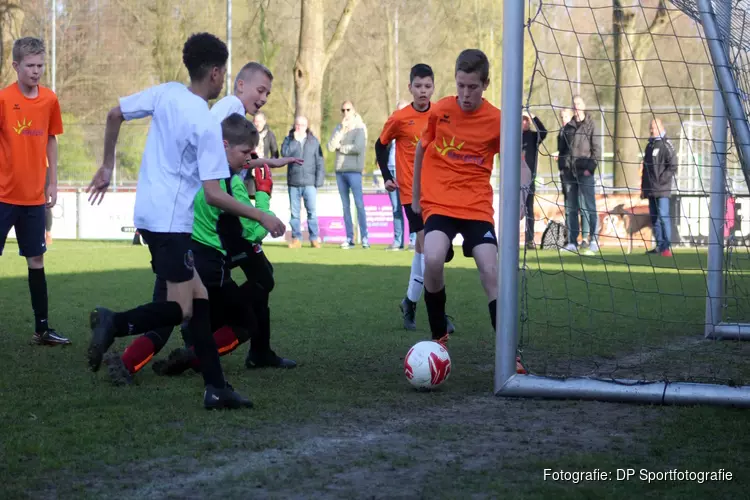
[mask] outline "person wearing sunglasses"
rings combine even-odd
[[[327,145],[328,151],[336,153],[335,166],[338,189],[341,197],[347,240],[341,244],[341,249],[349,249],[355,247],[353,224],[350,205],[350,191],[353,196],[357,214],[360,235],[363,248],[369,248],[368,235],[362,188],[362,176],[365,169],[365,149],[367,141],[367,129],[361,117],[357,114],[351,101],[343,101],[341,108],[342,121],[335,128]]]

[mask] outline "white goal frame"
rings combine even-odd
[[[526,1],[504,0],[503,23],[502,112],[498,260],[498,288],[494,386],[495,395],[506,397],[532,397],[660,404],[705,404],[750,407],[750,386],[733,387],[724,385],[661,381],[615,380],[611,382],[581,377],[559,379],[516,373],[516,357],[519,335],[519,262],[520,174],[518,166],[521,161],[521,119],[523,96],[524,13]],[[725,26],[718,26],[714,5],[728,12],[728,0],[697,0],[700,19],[708,45],[714,69],[716,90],[714,94],[712,131],[713,149],[710,182],[710,224],[708,256],[705,339],[750,339],[750,324],[722,322],[723,229],[726,185],[725,179],[728,121],[731,125],[746,181],[750,180],[750,131],[730,68],[728,55],[722,41],[720,28],[727,28],[730,20],[728,14],[720,17]]]

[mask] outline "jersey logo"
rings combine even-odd
[[[407,123],[408,126],[413,126],[415,125],[415,121],[412,119],[410,119]]]
[[[443,148],[439,147],[437,141],[435,141],[435,148],[443,157],[452,151],[458,151],[462,148],[465,143],[465,141],[457,145],[455,143],[455,136],[454,135],[448,144],[444,136],[442,142]]]
[[[16,103],[16,104],[13,105],[13,110],[17,111],[20,110],[20,105]]]
[[[23,120],[17,120],[17,126],[12,128],[17,135],[38,136],[44,135],[42,130],[31,130],[32,122],[30,119],[27,123],[26,118],[23,118]]]
[[[448,114],[444,114],[439,120],[439,123],[446,123],[450,124],[450,118]]]

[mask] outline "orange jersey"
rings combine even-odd
[[[461,219],[486,221],[494,225],[493,190],[490,182],[494,156],[500,150],[501,111],[485,100],[476,111],[469,113],[463,111],[458,104],[455,95],[441,99],[432,107],[427,126],[421,137],[424,154],[421,176],[421,204],[424,221],[433,213]]]
[[[47,159],[46,150],[49,138],[64,133],[59,103],[54,92],[47,88],[39,86],[38,96],[34,98],[24,97],[16,82],[0,91],[0,202],[17,205],[41,205],[46,202],[44,190],[46,181]]]
[[[380,137],[381,144],[388,145],[394,138],[396,142],[396,178],[399,185],[400,200],[402,204],[410,204],[412,200],[413,169],[416,146],[419,141],[420,135],[426,126],[430,113],[430,108],[422,112],[416,110],[412,104],[393,113],[386,122]]]

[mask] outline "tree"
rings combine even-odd
[[[303,115],[308,118],[310,129],[319,136],[321,120],[321,93],[326,70],[331,59],[341,44],[359,0],[348,0],[339,19],[334,32],[327,44],[324,43],[325,32],[324,25],[324,0],[301,0],[301,13],[298,54],[294,67],[295,99],[295,116]]]
[[[653,48],[652,35],[663,32],[668,24],[669,16],[664,0],[659,0],[655,13],[645,32],[636,28],[638,18],[637,14],[640,9],[645,13],[649,10],[642,7],[623,7],[621,0],[613,0],[614,61],[615,69],[615,116],[614,139],[614,187],[639,187],[640,145],[638,139],[641,133],[641,112],[645,89],[642,76],[644,61]]]
[[[24,12],[21,9],[20,2],[13,0],[0,0],[0,83],[5,83],[6,79],[6,71],[9,65],[6,65],[6,57],[13,42],[14,34],[18,27],[22,24]]]

